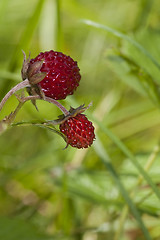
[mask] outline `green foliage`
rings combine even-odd
[[[1,225],[0,236],[1,238],[7,240],[21,239],[28,240],[28,239],[33,240],[49,240],[54,239],[45,235],[40,233],[35,227],[26,221],[19,219],[9,218],[5,217],[1,217],[0,220],[0,227]]]
[[[9,240],[16,239],[29,240],[44,239],[75,240],[102,239],[120,240],[151,239],[158,240],[160,236],[160,207],[159,174],[160,164],[159,160],[160,120],[160,49],[159,42],[160,38],[159,25],[160,4],[158,0],[131,1],[127,0],[86,0],[69,0],[65,1],[57,0],[0,0],[0,95],[1,99],[13,85],[21,81],[22,49],[28,54],[31,50],[31,57],[35,57],[39,52],[52,49],[61,51],[77,60],[81,71],[82,77],[80,85],[75,94],[61,101],[68,110],[71,106],[75,108],[84,103],[86,105],[93,101],[92,107],[86,111],[87,116],[92,120],[96,128],[96,141],[90,149],[79,150],[69,147],[63,151],[66,143],[59,135],[55,134],[56,129],[50,126],[45,126],[41,123],[47,120],[54,120],[61,114],[60,110],[48,103],[37,100],[38,112],[30,102],[25,103],[11,127],[0,136],[0,239]],[[13,95],[7,102],[0,114],[0,120],[16,109],[18,102]]]

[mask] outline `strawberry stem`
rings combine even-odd
[[[25,98],[25,97],[20,99],[20,98],[17,97],[19,101],[24,102],[29,101],[27,100],[32,100],[37,99],[44,100],[48,102],[52,103],[58,107],[64,114],[65,116],[69,114],[69,113],[66,108],[57,101],[54,99],[47,97],[41,98],[41,96],[37,95],[35,96],[29,96]],[[13,94],[19,90],[24,88],[27,87],[31,86],[28,79],[25,79],[25,80],[21,82],[11,89],[4,97],[0,103],[0,111],[1,111],[3,107],[6,102]]]
[[[69,112],[64,106],[54,99],[47,97],[46,96],[44,100],[46,100],[46,101],[54,104],[63,112],[65,116],[69,115]]]
[[[29,87],[30,85],[29,81],[27,80],[29,79],[26,79],[22,82],[21,82],[11,89],[4,97],[0,103],[0,111],[1,111],[4,105],[9,98],[16,92],[21,89],[26,88],[24,87]]]
[[[47,97],[42,98],[42,97],[38,95],[33,95],[35,96],[31,96],[23,97],[21,98],[17,96],[17,99],[21,102],[25,103],[26,101],[33,100],[43,100],[53,104],[57,106],[64,114],[66,117],[69,113],[69,111],[61,104],[56,100],[51,98]]]

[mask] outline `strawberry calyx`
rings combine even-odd
[[[23,52],[24,57],[23,64],[21,71],[22,78],[23,80],[28,79],[31,85],[35,85],[42,81],[45,77],[48,74],[45,72],[41,72],[41,70],[44,60],[42,60],[35,62],[32,64],[30,64],[30,54],[28,58],[27,59],[26,55],[24,51]]]
[[[77,108],[70,107],[70,109],[67,115],[61,114],[63,115],[58,116],[58,119],[49,121],[46,122],[51,123],[54,125],[58,125],[63,123],[69,119],[76,116],[78,114],[82,113],[88,109],[92,104],[91,102],[89,105],[85,107],[85,104],[81,105]]]
[[[41,97],[39,98],[45,99],[45,97],[44,93],[41,88],[38,84],[40,82],[44,79],[47,74],[46,72],[41,72],[41,69],[43,64],[43,60],[38,61],[34,63],[31,66],[30,61],[30,53],[28,58],[27,59],[25,52],[23,51],[22,50],[24,57],[23,64],[22,66],[21,73],[23,81],[26,79],[28,79],[30,86],[26,88],[27,91],[30,96],[34,96],[38,95]],[[35,100],[31,100],[33,104],[36,108],[38,111],[37,105],[36,107],[36,102]]]
[[[66,137],[67,141],[66,140],[67,145],[66,148],[68,145],[72,145],[71,146],[79,149],[83,148],[87,148],[92,145],[92,144],[95,139],[94,127],[91,121],[89,121],[85,114],[82,113],[87,109],[83,106],[85,105],[83,105],[76,109],[71,108],[70,110],[70,114],[62,119],[62,120],[59,126],[60,130]]]

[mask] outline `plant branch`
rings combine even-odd
[[[64,114],[65,116],[69,114],[69,113],[64,106],[59,103],[59,102],[54,99],[47,97],[42,98],[42,97],[37,95],[35,96],[30,96],[22,98],[17,97],[20,102],[25,102],[29,100],[34,100],[38,99],[47,101],[48,102],[52,103],[58,107]],[[4,105],[9,98],[19,90],[24,88],[27,87],[31,86],[28,79],[26,79],[22,82],[21,82],[11,89],[4,97],[0,103],[0,111],[1,111]]]
[[[60,103],[56,100],[48,97],[43,96],[45,97],[43,99],[42,97],[38,95],[33,95],[35,96],[32,96],[22,97],[23,98],[16,96],[19,101],[25,103],[26,101],[33,100],[42,100],[46,101],[55,105],[63,112],[65,116],[69,114],[69,111]]]
[[[9,98],[16,92],[21,89],[26,88],[24,87],[29,87],[30,85],[29,81],[28,80],[27,78],[26,80],[25,80],[22,82],[21,82],[11,89],[4,97],[0,103],[0,111],[1,111],[4,105]]]
[[[64,106],[54,99],[47,97],[46,96],[44,100],[48,102],[52,103],[58,107],[64,114],[66,117],[69,113],[69,112]]]
[[[31,101],[38,100],[43,100],[53,104],[57,106],[63,113],[66,116],[70,114],[68,110],[62,105],[57,101],[54,99],[44,96],[37,95],[29,96],[26,97],[22,96],[15,95],[17,98],[19,102],[19,103],[14,112],[12,112],[6,117],[2,120],[0,122],[0,133],[3,133],[12,123],[15,119],[17,114],[25,102],[31,100]],[[9,91],[5,96],[0,103],[0,111],[1,111],[4,105],[9,98],[11,96],[16,92],[21,89],[26,87],[30,87],[31,86],[28,80],[29,79],[27,79],[22,82],[18,84]]]

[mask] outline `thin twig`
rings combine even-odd
[[[69,113],[64,106],[59,103],[59,102],[54,99],[47,97],[41,98],[41,97],[37,95],[35,96],[29,96],[25,98],[19,98],[17,97],[20,102],[25,102],[29,100],[34,100],[38,99],[47,101],[48,102],[52,103],[58,107],[64,114],[64,115],[68,115]],[[22,82],[21,82],[11,89],[5,96],[0,103],[0,111],[1,111],[4,105],[9,98],[15,93],[19,90],[24,88],[27,87],[31,86],[28,79],[27,79]]]
[[[47,97],[42,98],[41,96],[37,95],[33,96],[21,97],[23,98],[16,96],[17,98],[20,102],[24,102],[24,103],[29,100],[42,100],[46,101],[55,105],[63,112],[65,116],[69,115],[69,111],[61,104],[56,100],[51,98]]]
[[[58,107],[64,114],[65,116],[69,115],[69,111],[62,105],[57,101],[54,99],[47,97],[46,96],[44,100],[46,100],[48,102],[52,103]]]
[[[1,111],[4,105],[9,98],[16,92],[21,89],[26,88],[24,87],[29,87],[30,85],[29,81],[28,80],[27,78],[26,80],[25,80],[22,82],[21,82],[11,89],[4,97],[0,103],[0,111]]]

